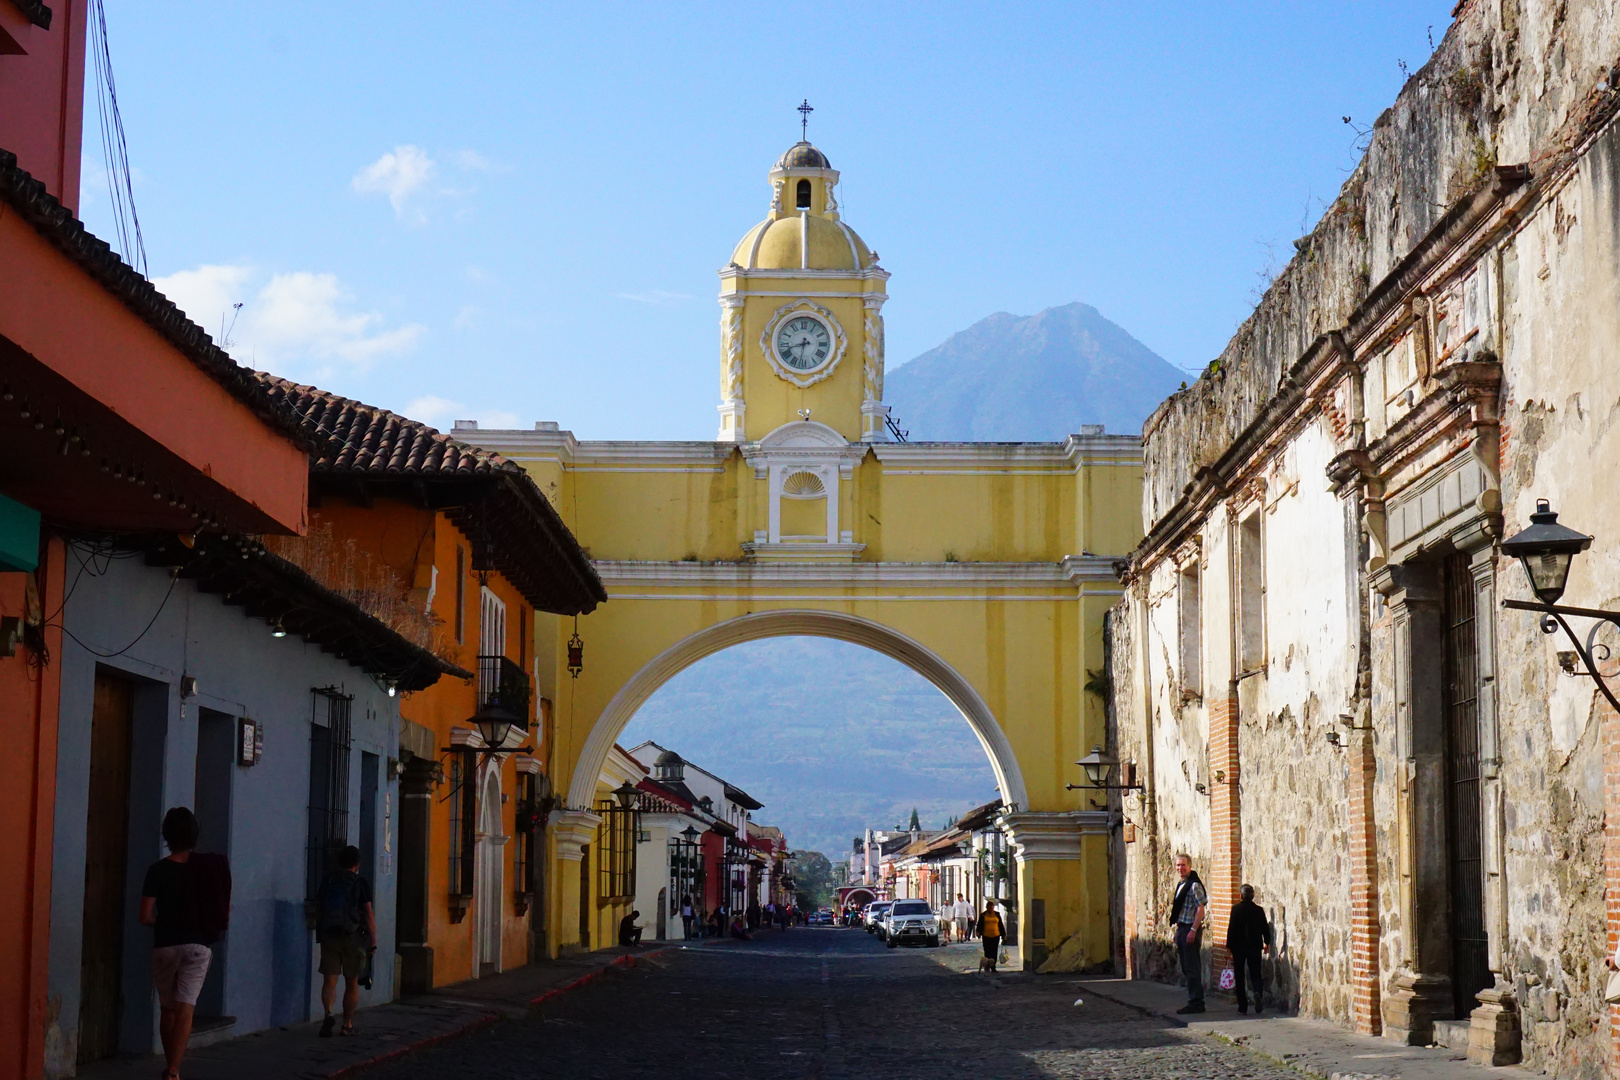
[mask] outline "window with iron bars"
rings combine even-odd
[[[313,689],[306,851],[306,898],[313,902],[326,875],[337,868],[339,854],[348,841],[348,820],[352,698],[335,687]]]
[[[539,830],[536,792],[537,778],[533,773],[520,773],[518,777],[516,823],[516,839],[514,855],[514,876],[517,883],[516,892],[519,896],[532,896],[536,891],[535,877],[536,837]]]
[[[668,893],[669,910],[671,914],[678,913],[683,902],[689,897],[694,906],[701,906],[701,847],[697,844],[688,844],[683,838],[673,837],[668,842],[670,877]]]
[[[454,897],[471,897],[474,887],[474,858],[476,811],[476,771],[472,751],[459,751],[452,754],[449,769],[449,791],[445,797],[449,803],[449,874],[450,894]]]
[[[633,898],[635,891],[636,867],[636,842],[639,830],[639,815],[637,811],[624,809],[611,800],[598,800],[595,810],[603,819],[598,831],[599,892],[602,902]]]

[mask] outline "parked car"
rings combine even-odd
[[[937,947],[941,945],[940,924],[929,903],[924,899],[894,901],[884,916],[885,927],[882,935],[889,948],[895,948],[902,944],[916,944]]]
[[[867,933],[879,933],[881,928],[881,918],[890,906],[890,901],[877,901],[868,905],[864,913],[864,925]]]

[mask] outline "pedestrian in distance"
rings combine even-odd
[[[685,895],[683,899],[680,911],[683,927],[683,938],[688,940],[692,938],[696,919],[696,913],[690,895]]]
[[[730,926],[730,935],[733,939],[747,941],[752,939],[745,925],[743,917],[740,913],[733,916]]]
[[[974,914],[973,905],[965,899],[962,893],[958,893],[950,914],[955,924],[956,941],[961,942],[967,942],[972,935],[973,929]]]
[[[636,926],[636,919],[640,917],[640,912],[633,910],[621,920],[618,933],[618,942],[620,946],[628,947],[639,946],[644,928]]]
[[[195,1008],[211,962],[213,946],[229,926],[231,880],[228,861],[223,855],[194,852],[199,833],[198,821],[188,807],[169,808],[162,822],[161,835],[170,853],[147,869],[143,885],[137,921],[153,928],[152,973],[160,1005],[160,1037],[165,1057],[164,1080],[176,1080],[188,1045]]]
[[[1173,898],[1170,920],[1174,927],[1174,941],[1187,986],[1188,1000],[1186,1005],[1176,1011],[1180,1014],[1203,1013],[1205,1009],[1201,946],[1201,932],[1206,914],[1207,896],[1196,871],[1192,870],[1190,856],[1178,853],[1174,862],[1180,881]]]
[[[322,978],[321,1000],[324,1014],[318,1037],[332,1037],[335,1023],[333,1012],[339,977],[344,979],[341,1035],[355,1035],[354,1015],[358,1005],[362,977],[376,948],[376,929],[371,886],[359,873],[360,851],[351,844],[339,852],[338,868],[325,876],[317,891],[317,919],[316,934],[320,949],[318,970]]]
[[[978,918],[975,931],[981,939],[983,950],[983,956],[980,962],[980,972],[987,970],[992,974],[996,973],[1000,947],[1005,933],[1004,923],[993,901],[987,901],[985,908]]]
[[[1254,902],[1254,887],[1244,883],[1240,889],[1240,901],[1230,912],[1225,946],[1232,958],[1236,998],[1240,1014],[1248,1014],[1248,1003],[1245,984],[1246,970],[1253,988],[1256,1015],[1263,1014],[1263,985],[1262,952],[1273,948],[1273,931],[1263,908]]]

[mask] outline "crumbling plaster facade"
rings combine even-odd
[[[1113,751],[1136,765],[1145,790],[1115,796],[1124,842],[1114,844],[1126,970],[1135,977],[1174,978],[1166,919],[1176,852],[1188,852],[1210,885],[1217,946],[1239,882],[1254,883],[1278,930],[1268,977],[1291,1009],[1407,1042],[1465,1038],[1472,1060],[1525,1063],[1568,1078],[1615,1075],[1615,1019],[1602,1001],[1603,957],[1614,950],[1620,890],[1604,866],[1620,864],[1620,726],[1586,680],[1561,673],[1557,652],[1571,646],[1499,600],[1529,596],[1521,571],[1498,554],[1500,537],[1523,526],[1537,498],[1550,499],[1566,523],[1598,537],[1576,564],[1565,602],[1620,608],[1620,493],[1600,465],[1620,448],[1620,97],[1620,27],[1614,3],[1468,0],[1434,56],[1373,127],[1365,158],[1218,360],[1145,424],[1144,520],[1149,535],[1121,570],[1128,593],[1110,615]]]

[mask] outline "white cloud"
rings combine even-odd
[[[435,395],[428,395],[413,399],[404,406],[403,414],[409,418],[427,423],[442,430],[450,431],[455,420],[475,420],[484,429],[514,429],[519,425],[516,414],[508,411],[471,409],[463,403]]]
[[[485,172],[495,170],[496,163],[471,149],[462,149],[456,153],[456,161],[460,168],[467,171],[474,171]]]
[[[232,320],[232,304],[244,304],[230,333],[232,355],[245,363],[291,377],[318,382],[330,380],[339,372],[363,373],[384,357],[410,350],[427,331],[420,323],[386,328],[382,314],[355,310],[354,299],[333,274],[302,271],[273,275],[260,286],[258,271],[246,265],[206,265],[155,279],[153,284],[217,339]]]
[[[453,326],[459,329],[471,329],[477,326],[481,320],[483,313],[482,309],[474,305],[463,305],[453,321]]]
[[[436,164],[420,147],[404,144],[386,153],[355,176],[351,182],[352,189],[361,194],[386,194],[398,218],[405,218],[409,201],[424,189],[436,175]]]
[[[693,300],[692,296],[659,289],[653,289],[638,293],[614,293],[616,297],[650,305],[658,305],[683,302]]]

